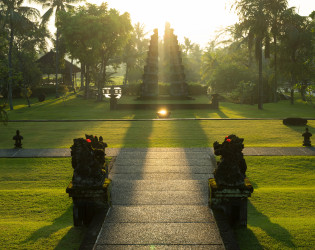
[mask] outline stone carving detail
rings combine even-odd
[[[146,64],[144,67],[143,82],[141,88],[141,97],[157,97],[159,93],[158,86],[158,29],[154,29],[154,33],[151,37],[151,38],[147,59]]]
[[[89,187],[102,186],[106,177],[107,173],[105,167],[105,149],[107,146],[107,144],[103,142],[103,138],[101,136],[98,138],[95,136],[90,135],[86,135],[86,139],[81,138],[73,139],[74,143],[71,147],[72,165],[74,171],[72,181],[73,187]]]
[[[236,188],[244,186],[244,180],[246,176],[245,172],[246,172],[247,167],[242,151],[244,147],[243,143],[244,139],[240,138],[235,135],[230,135],[225,138],[223,143],[221,144],[216,141],[213,145],[215,155],[221,156],[221,158],[217,165],[217,169],[215,170],[214,177],[218,187],[234,187]]]

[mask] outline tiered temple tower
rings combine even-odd
[[[179,46],[177,37],[174,33],[173,29],[170,29],[169,39],[169,44],[170,48],[169,49],[170,71],[170,95],[176,97],[187,97],[188,95],[188,89],[185,77],[184,68],[182,61],[181,51]]]
[[[147,57],[146,65],[144,68],[143,81],[141,89],[141,98],[150,97],[157,97],[159,93],[158,86],[158,29],[154,29],[154,33],[151,37],[148,54]]]

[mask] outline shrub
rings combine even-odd
[[[188,83],[188,91],[189,95],[206,95],[207,93],[207,89],[208,87],[204,85],[194,83],[190,83],[189,85]]]
[[[284,119],[283,120],[283,124],[286,125],[302,126],[305,126],[307,123],[307,119],[301,118],[286,118]]]
[[[54,94],[56,93],[56,89],[55,85],[42,85],[44,86],[40,86],[32,88],[32,95],[33,97],[37,97],[41,94],[43,94],[47,95]]]
[[[38,101],[41,102],[45,101],[46,95],[43,93],[42,93],[38,95]]]

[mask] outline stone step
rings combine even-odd
[[[207,205],[208,201],[208,191],[188,191],[139,191],[133,190],[122,192],[118,190],[112,190],[112,204],[115,205]]]
[[[117,155],[117,159],[128,159],[126,160],[133,159],[139,159],[137,158],[144,159],[172,159],[176,158],[183,159],[211,159],[209,158],[214,156],[213,155],[212,151],[207,151],[203,152],[158,152],[160,153],[152,152],[128,152],[121,154]]]
[[[136,244],[155,245],[155,244],[160,245],[176,244],[183,245],[199,244],[212,245],[220,245],[222,242],[216,224],[212,222],[208,223],[107,223],[105,220],[100,233],[97,244],[100,247],[106,247],[103,245],[132,245]]]
[[[108,223],[204,223],[214,221],[213,215],[211,211],[208,206],[184,205],[166,205],[154,206],[150,205],[144,206],[121,206],[114,205],[110,209],[105,222]]]
[[[139,165],[116,165],[111,169],[111,173],[115,174],[116,173],[140,173],[138,174],[147,173],[189,173],[206,173],[210,174],[214,172],[214,168],[208,165],[191,165],[193,166],[185,165],[169,165],[163,164],[159,165],[159,164],[152,166],[154,165],[146,165],[148,164],[142,165],[143,164]]]
[[[132,166],[137,165],[144,166],[142,165],[151,166],[163,166],[167,164],[169,166],[192,166],[196,165],[203,166],[211,166],[213,165],[213,161],[208,158],[199,159],[175,158],[171,158],[167,159],[163,158],[148,158],[140,159],[142,158],[131,159],[127,160],[123,158],[117,158],[115,162],[115,165],[124,166]]]
[[[113,180],[119,179],[122,180],[160,180],[161,182],[167,180],[206,180],[213,176],[213,174],[205,173],[170,173],[167,172],[163,173],[110,173],[109,177]]]
[[[202,244],[196,245],[198,244],[192,245],[188,245],[190,244],[184,245],[180,244],[172,245],[159,244],[155,245],[150,244],[134,245],[112,245],[104,244],[102,245],[95,245],[97,246],[92,249],[99,250],[105,249],[108,250],[148,250],[152,249],[157,250],[223,250],[225,249],[222,244],[217,245],[215,244]]]
[[[151,191],[201,191],[208,190],[208,180],[159,180],[155,179],[149,180],[122,180],[117,178],[112,181],[112,191],[117,189],[122,192],[133,190],[134,191],[138,191],[142,190],[147,191],[153,190]]]

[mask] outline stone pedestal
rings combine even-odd
[[[111,206],[111,179],[105,179],[103,186],[91,187],[74,187],[71,181],[66,190],[66,191],[73,200],[73,220],[74,226],[81,226],[83,225],[88,226],[92,220],[94,216],[100,208],[107,209]]]
[[[253,188],[248,178],[245,178],[244,182],[246,183],[242,187],[230,188],[218,187],[214,178],[209,178],[209,205],[211,209],[216,210],[220,210],[224,212],[228,219],[231,226],[238,227],[247,227],[247,205],[248,197],[250,197],[252,192],[253,192]]]
[[[112,94],[110,98],[110,110],[116,110],[117,108],[117,100],[116,96],[118,95]]]

